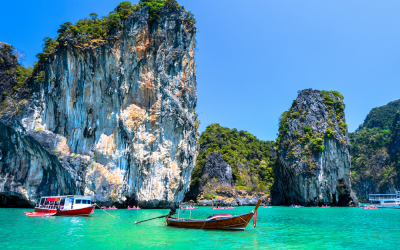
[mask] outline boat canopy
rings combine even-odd
[[[74,197],[78,198],[83,197],[92,198],[91,196],[77,195],[63,195],[61,196],[43,196],[40,198],[61,198],[70,197]]]
[[[369,200],[395,200],[400,198],[400,194],[370,194],[369,196]]]
[[[38,208],[51,209],[72,209],[75,207],[84,207],[89,206],[93,203],[91,202],[92,198],[91,196],[75,195],[67,195],[65,196],[44,196],[42,197],[37,205]]]

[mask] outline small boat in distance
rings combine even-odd
[[[30,217],[35,217],[58,216],[89,216],[89,214],[94,212],[95,206],[91,201],[92,197],[88,196],[80,196],[68,195],[66,196],[55,196],[41,197],[39,204],[35,208],[35,212],[25,212],[26,215]]]
[[[230,230],[244,230],[254,215],[254,227],[256,226],[257,210],[261,203],[261,200],[259,200],[254,210],[248,213],[243,214],[239,215],[223,214],[214,215],[210,216],[206,219],[200,220],[192,219],[174,218],[170,216],[166,216],[166,224],[167,226],[183,228],[202,229]]]
[[[194,210],[199,208],[197,207],[188,206],[184,207],[180,207],[180,210]]]
[[[369,197],[370,204],[378,208],[391,208],[400,209],[400,191],[396,191],[395,194],[370,194]]]
[[[363,206],[363,209],[378,209],[378,207],[374,206],[367,205]]]
[[[127,209],[132,210],[137,210],[142,209],[138,206],[139,207],[133,206],[132,208],[129,206],[128,205]]]
[[[119,209],[114,206],[112,208],[111,206],[108,208],[105,206],[101,208],[104,210],[114,210]]]

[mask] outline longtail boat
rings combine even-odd
[[[222,214],[210,216],[207,219],[203,220],[188,219],[176,218],[169,216],[166,219],[166,225],[169,226],[182,228],[205,229],[230,230],[239,230],[243,231],[254,216],[254,227],[256,226],[257,210],[261,203],[261,200],[259,200],[256,205],[253,211],[244,214],[238,215],[226,215]]]
[[[91,201],[92,197],[88,196],[78,196],[68,195],[66,196],[58,196],[42,197],[39,203],[35,208],[35,212],[25,212],[26,215],[30,217],[35,217],[58,216],[89,216],[89,214],[94,212],[95,205]]]

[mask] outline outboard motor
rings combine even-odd
[[[167,217],[169,218],[170,217],[175,214],[176,214],[176,210],[175,206],[172,206],[170,211]]]

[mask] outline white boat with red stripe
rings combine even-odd
[[[95,206],[91,201],[92,197],[90,196],[84,196],[69,195],[65,196],[51,196],[41,197],[39,204],[35,208],[35,212],[25,212],[26,215],[31,217],[54,216],[89,216],[89,214],[94,212]]]

